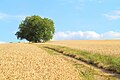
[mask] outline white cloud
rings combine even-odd
[[[108,31],[108,32],[101,34],[101,38],[104,39],[120,39],[120,32]]]
[[[104,16],[110,20],[120,19],[120,15],[114,15],[104,14]]]
[[[104,14],[103,15],[110,20],[113,20],[120,19],[120,10],[115,10],[110,13]]]
[[[80,40],[78,39],[85,40],[83,39],[92,40],[105,39],[120,39],[120,32],[109,31],[104,33],[102,33],[100,34],[93,31],[84,31],[86,32],[80,31],[75,31],[77,32],[73,31],[68,31],[64,32],[59,32],[55,33],[54,38],[54,40]]]
[[[1,13],[0,11],[0,20],[12,19],[16,19],[14,20],[19,19],[23,19],[28,15],[12,15],[4,13]]]
[[[113,11],[114,14],[116,14],[120,15],[120,10],[117,10]]]
[[[5,43],[7,42],[0,41],[0,44]]]

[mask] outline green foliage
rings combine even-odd
[[[42,18],[39,16],[33,15],[35,16],[26,17],[25,20],[22,21],[19,26],[19,30],[20,31],[16,32],[15,36],[16,35],[18,39],[23,40],[21,39],[25,39],[31,42],[45,42],[50,40],[50,38],[51,40],[55,31],[54,26],[54,22],[50,19],[46,18]]]

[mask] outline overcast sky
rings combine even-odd
[[[46,17],[50,18],[55,22],[55,26],[56,32],[54,36],[54,40],[61,40],[76,39],[74,40],[83,39],[119,39],[120,37],[120,0],[1,0],[0,3],[0,42],[15,42],[20,40],[17,40],[15,35],[14,35],[18,29],[19,25],[19,24],[26,16],[37,15],[41,16],[42,17]]]

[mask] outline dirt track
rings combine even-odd
[[[48,54],[48,53],[41,49],[33,45],[27,44],[18,43],[14,43],[10,44],[0,44],[0,80],[16,80],[14,79],[21,80],[79,80],[79,75],[76,69],[73,65],[66,61],[62,58],[58,56],[53,56]]]

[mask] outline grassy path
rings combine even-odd
[[[61,57],[57,56],[53,56],[49,54],[44,50],[41,49],[36,46],[29,44],[15,43],[11,43],[13,44],[0,44],[0,80],[79,80],[79,74],[76,68],[70,63]]]
[[[77,60],[73,58],[66,56],[62,53],[58,51],[51,49],[52,46],[53,49],[52,45],[50,46],[51,45],[41,44],[37,44],[38,47],[41,47],[45,50],[52,55],[56,55],[56,53],[58,57],[59,56],[63,58],[67,61],[71,62],[71,64],[72,64],[76,67],[79,72],[79,76],[83,79],[81,80],[120,80],[114,77],[118,77],[119,79],[119,75],[111,73],[112,72],[106,72],[106,70],[96,67],[92,66],[92,65],[80,60]],[[58,46],[54,46],[54,48],[57,48],[58,50],[60,49],[56,47]],[[50,48],[48,48],[49,46]]]

